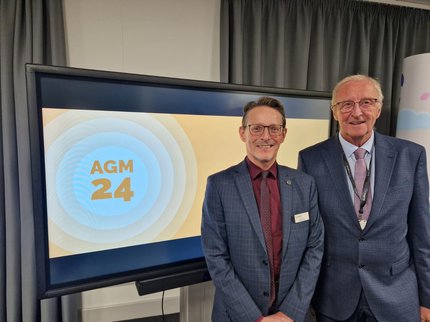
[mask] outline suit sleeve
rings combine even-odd
[[[222,203],[218,189],[211,176],[208,179],[203,207],[202,230],[202,243],[205,256],[209,271],[217,291],[221,293],[221,297],[226,307],[229,315],[232,321],[244,322],[255,321],[263,314],[254,302],[247,290],[236,275],[229,253],[229,241],[227,235],[225,216]]]
[[[316,185],[312,179],[309,196],[309,204],[310,230],[308,238],[307,247],[304,253],[297,275],[293,284],[285,299],[280,306],[281,311],[296,321],[303,321],[310,305],[310,302],[314,292],[318,278],[324,250],[324,229],[322,220],[319,212]]]
[[[426,159],[426,153],[423,148],[419,157],[414,180],[414,189],[409,209],[408,220],[409,229],[408,230],[408,239],[410,243],[411,250],[418,282],[420,305],[425,307],[430,308],[430,221],[429,198],[429,186]]]

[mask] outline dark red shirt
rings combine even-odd
[[[267,181],[270,193],[271,224],[274,267],[274,272],[275,280],[279,279],[281,262],[282,242],[282,212],[281,201],[278,183],[278,174],[276,161],[269,170],[270,173],[267,178]],[[261,174],[263,170],[254,164],[246,157],[246,160],[251,178],[254,193],[257,203],[260,214],[260,196]]]

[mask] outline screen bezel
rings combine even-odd
[[[41,88],[41,79],[51,78],[66,81],[71,80],[86,81],[98,83],[107,83],[127,88],[129,86],[152,86],[183,89],[197,91],[201,90],[219,92],[244,93],[250,93],[261,96],[265,95],[325,99],[330,99],[331,94],[327,92],[308,91],[240,85],[152,76],[64,67],[28,64],[26,68],[30,145],[30,151],[32,174],[33,208],[35,231],[37,282],[37,291],[39,298],[53,297],[127,282],[136,281],[137,288],[140,295],[183,286],[205,281],[210,279],[205,262],[204,257],[190,259],[154,267],[122,272],[94,277],[61,284],[50,284],[50,263],[48,247],[47,214],[42,123],[42,107],[49,107],[41,93],[47,89]],[[96,93],[77,95],[74,103],[66,102],[62,105],[57,103],[52,107],[61,108],[76,108],[80,106],[92,106],[86,102],[93,100],[99,101],[98,105],[91,108],[105,110],[108,99]],[[110,105],[109,110],[116,111],[128,110],[126,104],[119,104],[117,100]]]

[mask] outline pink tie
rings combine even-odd
[[[358,148],[354,153],[356,158],[354,176],[355,184],[359,195],[362,196],[364,184],[367,172],[367,169],[364,157],[366,152],[366,150],[362,148]],[[370,186],[369,182],[369,189],[366,203],[363,209],[363,213],[359,213],[360,205],[360,199],[355,195],[354,203],[357,216],[360,223],[361,228],[364,229],[368,219],[370,213],[372,202],[372,198]]]
[[[270,290],[270,307],[273,303],[275,298],[275,285],[273,269],[274,269],[273,254],[272,237],[271,222],[270,199],[270,192],[267,183],[267,178],[269,174],[269,171],[261,171],[261,177],[262,175],[260,190],[261,188],[260,203],[260,214],[261,218],[260,218],[262,226],[265,239],[267,253],[268,253],[270,268],[270,277],[271,281]]]

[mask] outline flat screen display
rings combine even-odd
[[[200,241],[201,212],[207,176],[242,161],[246,153],[238,132],[241,121],[242,109],[245,104],[262,96],[271,96],[280,100],[285,106],[287,117],[287,137],[278,154],[278,163],[296,167],[298,150],[327,138],[330,131],[330,94],[324,93],[237,85],[110,72],[36,65],[27,65],[27,80],[35,231],[36,235],[38,290],[40,298],[56,296],[136,280],[139,293],[144,294],[204,281],[210,278],[207,273]]]

